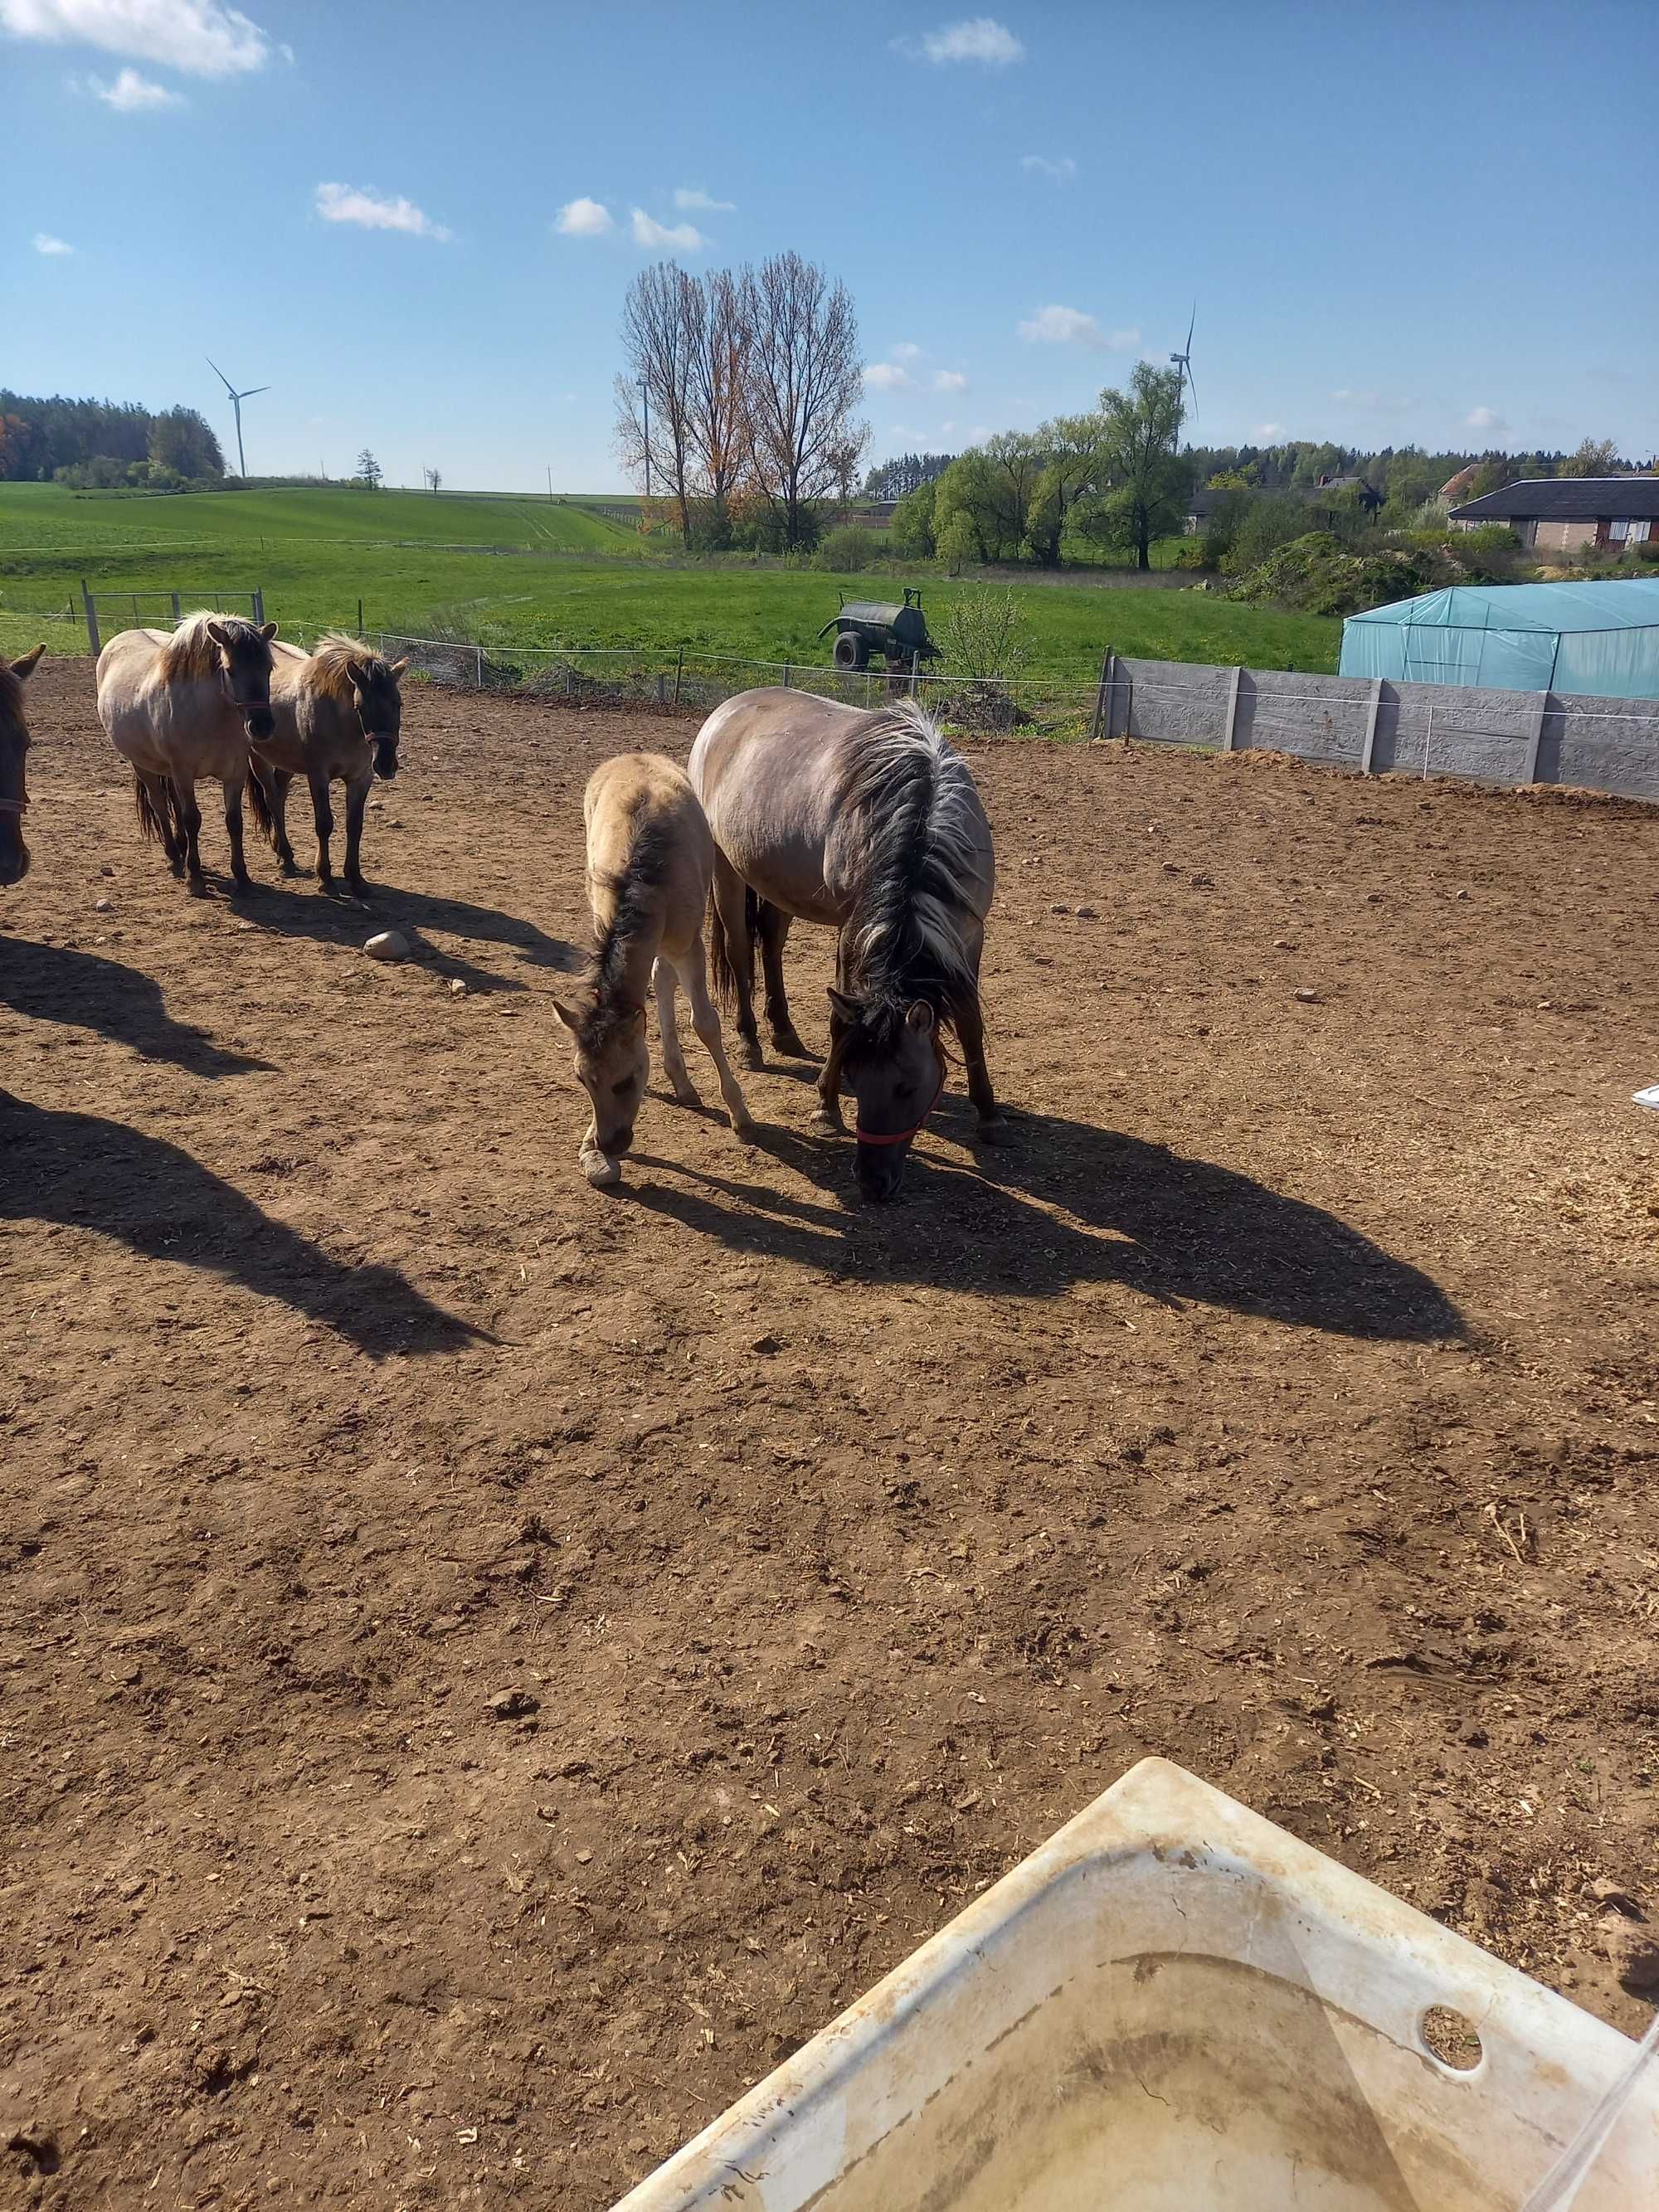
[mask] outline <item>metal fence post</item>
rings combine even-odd
[[[1230,752],[1236,749],[1236,731],[1238,698],[1243,670],[1236,665],[1231,671],[1225,725],[1222,749]]]
[[[482,647],[481,644],[475,646],[477,688],[481,690],[483,687],[483,658]]]
[[[1097,741],[1108,730],[1108,701],[1112,649],[1109,645],[1103,653],[1091,729],[1091,741]]]
[[[1528,738],[1522,781],[1529,785],[1536,782],[1539,753],[1550,693],[1546,691],[1539,694],[1537,709]]]
[[[678,648],[674,680],[673,704],[677,708],[680,703],[684,657],[684,648],[683,641]]]
[[[90,651],[94,659],[100,655],[101,648],[94,600],[89,591],[86,580],[82,577],[81,583],[85,618]]]
[[[913,698],[916,696],[920,661],[919,650],[913,650],[911,656],[911,663],[909,674],[908,696]]]
[[[785,663],[782,666],[782,688],[790,689],[790,664]]]
[[[263,626],[265,620],[264,605],[262,587],[258,587],[252,592],[253,611],[253,619],[257,624]]]
[[[180,623],[182,619],[180,594],[175,591],[170,593],[171,608],[173,621],[176,629]]]
[[[1372,774],[1376,738],[1382,694],[1382,678],[1372,679],[1359,768],[1362,776]]]

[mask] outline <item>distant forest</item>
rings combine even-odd
[[[180,406],[156,413],[133,403],[24,395],[0,387],[0,481],[65,481],[100,489],[137,484],[161,489],[187,482],[223,478],[225,460],[215,433],[198,410]]]

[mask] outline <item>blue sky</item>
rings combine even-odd
[[[632,272],[675,244],[690,266],[744,261],[791,245],[846,278],[859,304],[874,457],[1070,412],[1182,338],[1196,297],[1197,434],[1207,442],[1297,434],[1361,443],[1559,445],[1608,434],[1639,460],[1659,447],[1659,295],[1650,217],[1659,173],[1651,97],[1659,76],[1659,7],[1646,0],[1452,4],[1009,4],[986,16],[933,6],[684,4],[331,6],[284,0],[0,0],[7,131],[0,223],[0,377],[15,386],[200,405],[233,453],[228,408],[202,356],[210,351],[241,385],[274,387],[245,410],[251,469],[345,471],[367,441],[397,483],[434,462],[454,488],[619,487],[610,432],[618,307]]]

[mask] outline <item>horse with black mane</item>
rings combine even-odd
[[[0,656],[0,889],[21,882],[28,872],[31,856],[23,836],[22,817],[29,805],[24,766],[30,741],[24,710],[24,686],[46,648],[41,644],[11,663]]]
[[[941,1029],[948,1022],[960,1040],[981,1139],[997,1135],[997,1106],[985,1059],[979,979],[985,924],[995,884],[990,825],[966,762],[914,702],[862,711],[794,690],[767,689],[740,694],[714,712],[699,732],[688,768],[717,845],[710,926],[716,981],[735,1003],[749,1066],[763,1066],[753,1002],[755,947],[763,954],[768,1023],[779,1051],[804,1052],[790,1018],[781,969],[782,946],[795,918],[837,930],[836,984],[831,988],[830,1046],[819,1080],[818,1127],[842,1131],[840,1092],[843,1083],[857,1102],[856,1177],[866,1197],[883,1200],[896,1191],[909,1147],[942,1094],[947,1073]]]
[[[296,775],[306,777],[312,799],[318,851],[316,874],[325,890],[333,885],[329,846],[334,826],[329,787],[337,780],[347,787],[344,875],[350,891],[362,897],[366,889],[360,866],[361,841],[369,791],[376,776],[389,781],[397,775],[401,718],[399,678],[408,665],[405,659],[389,663],[361,640],[338,634],[323,635],[309,654],[289,642],[274,643],[270,697],[274,727],[268,735],[250,744],[248,797],[256,822],[277,856],[285,876],[299,872],[286,828],[287,791]]]

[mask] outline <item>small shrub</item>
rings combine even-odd
[[[884,534],[865,526],[842,524],[829,531],[822,540],[814,564],[822,569],[864,574],[887,558],[888,547]]]
[[[1212,565],[1208,556],[1207,539],[1196,536],[1182,539],[1167,564],[1172,570],[1200,572]]]
[[[982,585],[960,592],[951,603],[936,635],[947,673],[981,681],[1012,682],[1023,673],[1030,660],[1029,620],[1011,589]]]

